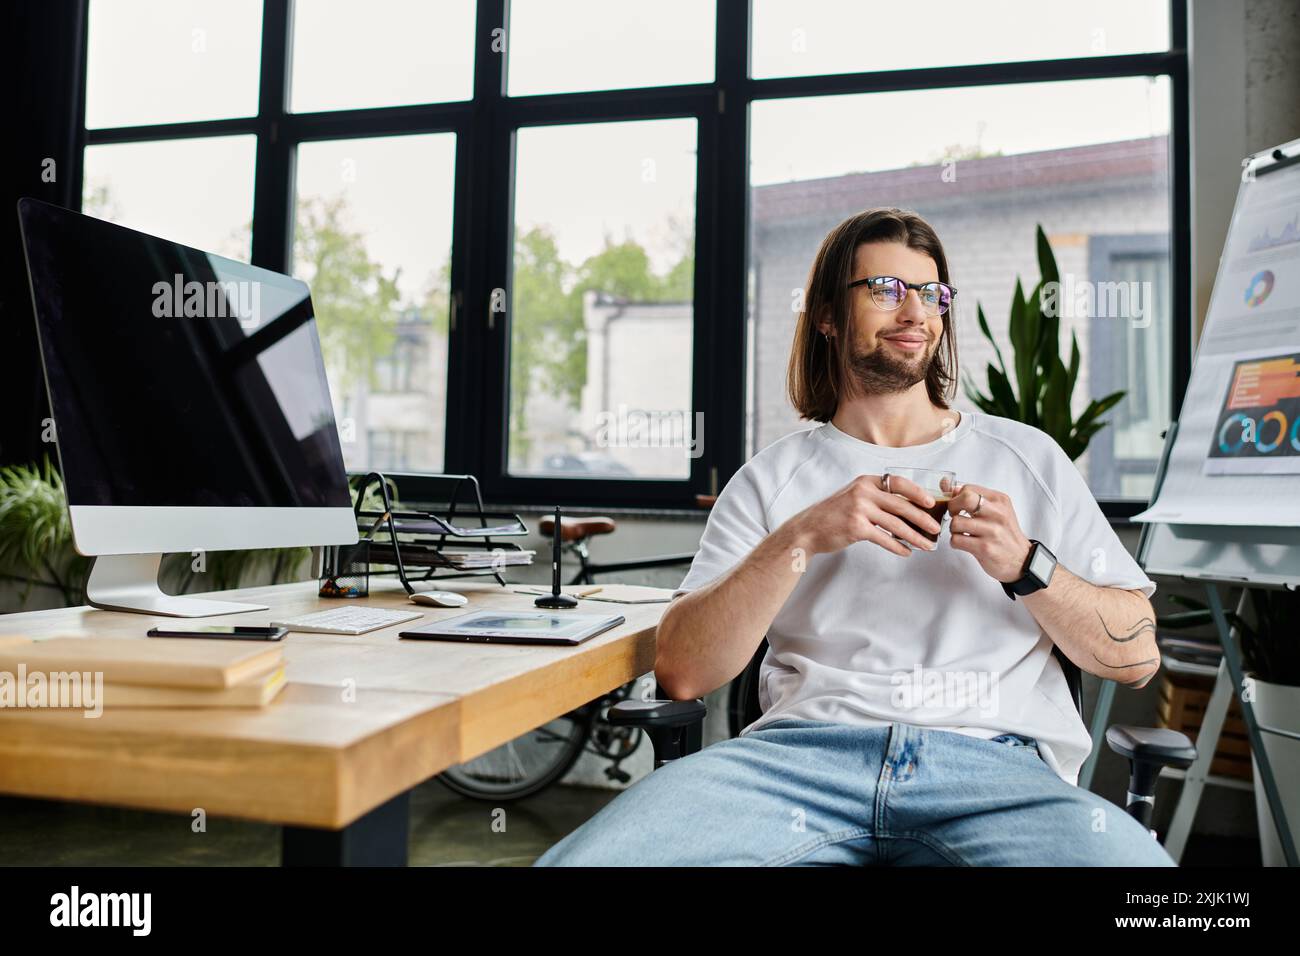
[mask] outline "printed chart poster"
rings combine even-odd
[[[1218,417],[1204,469],[1205,474],[1300,474],[1300,356],[1300,352],[1287,355],[1237,360]]]

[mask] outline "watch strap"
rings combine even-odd
[[[1031,547],[1022,570],[1021,576],[1013,582],[1002,582],[1003,589],[1009,598],[1014,601],[1018,595],[1025,596],[1042,589],[1046,586],[1030,574],[1030,568],[1037,551],[1043,547],[1039,541],[1030,538]]]

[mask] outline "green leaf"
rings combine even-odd
[[[989,365],[988,370],[988,378],[990,390],[995,404],[998,409],[997,414],[1003,417],[1013,417],[1018,408],[1018,401],[1009,381],[1003,373]]]
[[[1071,420],[1069,404],[1069,394],[1066,388],[1067,374],[1065,367],[1058,357],[1053,356],[1042,399],[1042,429],[1054,438],[1060,443],[1063,438],[1068,438],[1071,430]]]
[[[1072,331],[1068,365],[1060,358],[1060,274],[1055,255],[1040,223],[1036,227],[1035,244],[1040,276],[1027,297],[1021,278],[1017,275],[1006,327],[1012,350],[1010,367],[993,336],[981,304],[977,303],[977,317],[981,333],[993,345],[998,367],[987,365],[988,395],[984,394],[969,378],[964,382],[966,394],[980,410],[1014,419],[1039,428],[1053,437],[1073,461],[1085,452],[1091,437],[1108,424],[1100,418],[1127,394],[1121,390],[1091,402],[1077,420],[1073,419],[1072,400],[1082,364],[1077,335]]]
[[[1076,429],[1080,429],[1093,423],[1103,414],[1120,401],[1125,395],[1127,391],[1119,390],[1101,399],[1092,401],[1080,416],[1076,424]]]
[[[1035,371],[1036,328],[1031,332],[1028,322],[1027,308],[1021,283],[1018,277],[1014,287],[1009,326],[1009,332],[1014,352],[1014,361],[1018,394],[1017,419],[1035,425],[1036,416],[1030,411],[1038,393]]]
[[[1072,395],[1075,387],[1080,366],[1080,352],[1076,335],[1071,331],[1071,353],[1070,364],[1067,376],[1067,397]]]
[[[998,363],[1000,369],[1004,376],[1006,373],[1006,366],[1000,349],[996,340],[990,330],[981,306],[977,302],[977,317],[979,326],[983,334],[993,347]]]
[[[1041,224],[1037,224],[1036,229],[1036,246],[1038,262],[1041,277],[1044,282],[1059,282],[1059,272],[1055,257]]]
[[[1046,311],[1043,308],[1043,292],[1045,284],[1041,282],[1035,288],[1032,301],[1037,314],[1039,327],[1037,355],[1039,364],[1044,368],[1049,368],[1052,361],[1059,359],[1059,302],[1054,309]]]

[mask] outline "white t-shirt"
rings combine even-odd
[[[1036,738],[1045,761],[1066,781],[1074,784],[1091,747],[1090,735],[1074,705],[1050,640],[1020,600],[1012,601],[970,553],[952,549],[946,520],[936,550],[900,557],[871,542],[859,542],[839,552],[806,557],[802,578],[772,622],[758,686],[762,716],[743,730],[741,735],[781,717],[870,726],[899,722],[986,738],[1012,732]],[[897,448],[863,442],[826,423],[782,438],[749,460],[724,488],[711,512],[699,550],[677,594],[704,586],[744,559],[764,537],[796,513],[836,492],[857,476],[905,466],[955,471],[958,479],[1007,493],[1025,535],[1046,545],[1066,569],[1096,585],[1141,590],[1149,597],[1156,588],[1118,539],[1076,467],[1051,437],[1034,427],[978,412],[962,412],[958,426],[930,443]]]

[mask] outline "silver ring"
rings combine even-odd
[[[887,472],[883,477],[882,483],[884,490],[888,493],[893,493],[890,489],[889,481],[891,476]]]
[[[983,495],[979,493],[979,499],[976,508],[970,513],[972,517],[976,516],[979,512],[982,505],[983,499]]]

